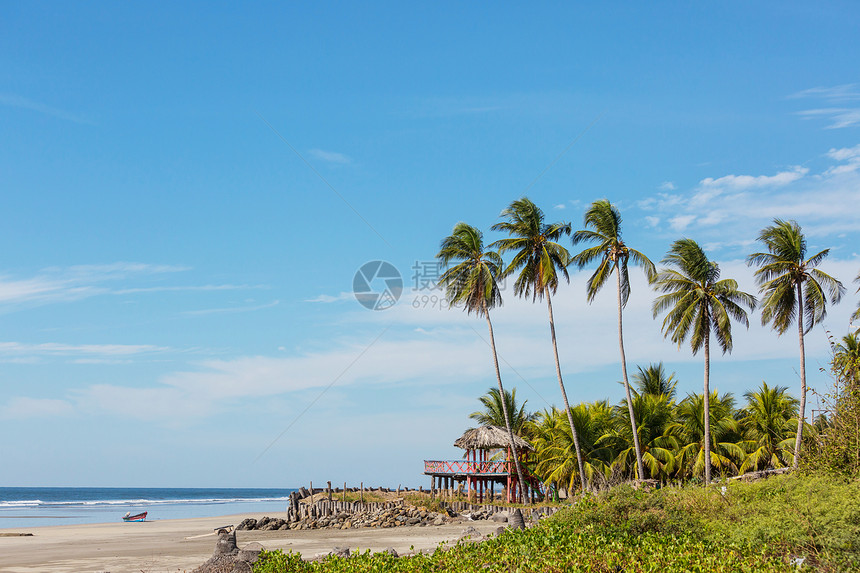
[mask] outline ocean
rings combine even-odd
[[[148,512],[147,520],[177,519],[249,513],[282,512],[286,509],[289,494],[295,489],[223,488],[134,488],[0,487],[0,529],[62,525],[119,522],[126,513],[136,514],[144,511]]]

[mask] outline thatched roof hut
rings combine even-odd
[[[506,429],[496,426],[487,425],[477,428],[470,428],[459,438],[454,442],[454,446],[467,450],[482,450],[505,449],[510,445],[509,435]],[[518,451],[534,451],[534,449],[530,444],[520,437],[514,434],[514,441]]]

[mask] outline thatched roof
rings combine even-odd
[[[477,428],[470,428],[459,438],[455,441],[453,445],[466,450],[481,449],[486,450],[507,448],[510,444],[509,434],[505,428],[487,425]],[[514,440],[518,450],[534,451],[534,449],[530,444],[520,437],[514,434]]]

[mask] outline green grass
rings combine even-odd
[[[580,571],[613,573],[664,572],[768,572],[793,570],[792,559],[805,557],[803,571],[860,571],[860,488],[856,481],[798,475],[777,477],[753,484],[730,483],[724,496],[719,485],[706,488],[692,486],[645,492],[622,486],[605,493],[589,497],[527,531],[510,531],[482,543],[440,547],[434,553],[396,559],[388,555],[367,553],[347,559],[329,558],[320,562],[304,562],[295,554],[267,551],[253,570],[257,573],[313,572],[429,572],[433,571],[507,573]]]

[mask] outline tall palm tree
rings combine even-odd
[[[567,268],[571,260],[569,252],[557,242],[564,235],[570,235],[571,229],[568,223],[544,223],[544,213],[530,200],[524,197],[514,201],[499,215],[507,220],[493,225],[492,230],[507,232],[511,238],[497,240],[490,246],[498,248],[500,253],[514,251],[513,259],[504,272],[505,277],[520,269],[514,284],[514,291],[517,296],[532,296],[533,300],[547,298],[551,335],[557,376],[574,443],[583,493],[588,490],[581,451],[563,380],[559,361],[551,298],[557,289],[560,275],[566,280],[570,280]]]
[[[514,434],[521,435],[526,424],[535,418],[535,414],[529,413],[525,410],[526,400],[518,406],[516,398],[516,387],[509,391],[504,389],[504,402],[498,388],[490,388],[487,393],[479,398],[485,410],[474,412],[468,416],[483,425],[506,426],[505,410],[510,418],[511,428]]]
[[[742,411],[741,423],[744,429],[751,450],[740,469],[740,473],[753,469],[787,467],[794,456],[793,449],[794,441],[791,428],[796,417],[799,400],[787,394],[787,388],[783,386],[770,387],[763,381],[759,390],[746,392],[747,405]]]
[[[590,304],[614,271],[616,279],[618,318],[618,337],[621,360],[621,366],[634,447],[639,479],[645,479],[642,452],[639,441],[627,369],[623,335],[622,310],[629,298],[630,286],[628,271],[628,260],[642,267],[650,282],[655,273],[654,264],[643,253],[627,246],[621,238],[621,213],[606,199],[594,201],[584,216],[584,224],[587,229],[576,231],[572,237],[573,246],[582,243],[597,243],[574,256],[572,260],[580,269],[594,261],[599,260],[599,264],[593,275],[587,280],[587,298]]]
[[[451,306],[462,304],[469,315],[473,312],[485,318],[489,329],[489,340],[500,394],[504,395],[494,338],[493,328],[489,313],[490,309],[502,303],[498,280],[504,265],[502,258],[496,251],[484,249],[482,233],[477,229],[461,221],[454,228],[451,235],[442,240],[440,250],[437,257],[446,269],[440,278],[440,283],[446,288],[446,297]],[[503,415],[520,484],[525,484],[524,477],[514,439],[510,416],[505,401],[501,400]],[[526,504],[525,488],[521,486],[520,490],[522,502]],[[448,266],[455,262],[455,266]]]
[[[765,245],[767,252],[752,253],[747,260],[748,264],[760,267],[754,275],[760,291],[764,296],[762,304],[762,325],[771,324],[780,336],[797,320],[799,340],[801,391],[793,468],[798,468],[804,424],[807,391],[804,336],[826,316],[827,293],[833,305],[840,300],[845,289],[838,280],[816,268],[829,254],[828,248],[806,259],[807,246],[805,237],[799,225],[794,221],[775,219],[774,224],[762,230],[757,239]]]
[[[674,372],[667,376],[662,362],[655,364],[650,364],[645,368],[638,366],[638,372],[633,375],[633,380],[640,394],[665,395],[669,401],[674,400],[676,393],[677,382]]]
[[[720,279],[720,270],[718,264],[709,260],[699,245],[691,239],[681,239],[674,242],[662,262],[670,267],[660,270],[654,281],[654,287],[664,293],[653,302],[653,317],[663,312],[667,312],[662,324],[663,337],[668,337],[679,346],[689,337],[693,355],[703,349],[704,357],[703,411],[704,417],[704,470],[705,484],[710,483],[711,465],[710,413],[709,402],[711,394],[709,387],[710,342],[712,332],[723,353],[730,352],[732,348],[731,318],[748,327],[748,317],[744,307],[754,310],[757,301],[755,297],[738,289],[737,281],[730,279]]]

